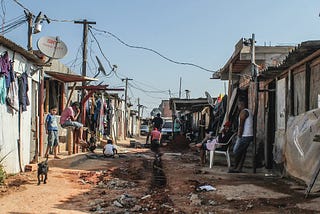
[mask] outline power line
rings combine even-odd
[[[95,40],[101,53],[108,63],[109,66],[112,70],[113,68],[113,66],[112,66],[110,61],[109,60],[105,55],[103,52],[101,47],[100,44],[97,39],[92,32],[90,28],[89,29],[89,30],[91,34]]]
[[[6,25],[2,26],[1,33],[4,34],[5,34],[13,30],[14,29],[15,29],[24,24],[27,20],[28,19],[24,16],[19,16],[19,17],[12,19],[12,21],[10,20]]]
[[[102,30],[95,28],[91,28],[99,32],[104,32],[102,33],[108,34],[117,40],[124,45],[128,47],[137,49],[141,49],[152,52],[169,61],[176,64],[185,65],[196,67],[202,70],[213,73],[216,72],[216,71],[204,68],[204,67],[197,65],[193,63],[183,62],[179,62],[171,59],[165,56],[157,51],[153,50],[153,49],[140,46],[138,46],[130,45],[125,42],[118,37],[112,33],[104,30]]]
[[[32,12],[18,1],[16,0],[12,0],[16,3],[26,11],[29,13],[30,13]]]

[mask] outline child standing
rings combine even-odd
[[[161,140],[161,133],[155,126],[154,129],[151,133],[151,150],[156,153],[159,153],[159,149]]]
[[[50,113],[48,114],[46,118],[45,123],[46,132],[48,136],[48,141],[47,148],[45,153],[45,157],[49,157],[48,156],[49,149],[53,147],[54,157],[54,158],[59,159],[60,159],[57,155],[58,137],[58,131],[57,118],[56,116],[57,112],[57,108],[56,106],[52,106],[50,109]]]

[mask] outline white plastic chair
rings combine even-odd
[[[209,160],[210,160],[209,164],[209,168],[212,168],[215,154],[224,154],[226,156],[228,167],[229,168],[231,167],[230,152],[231,147],[235,139],[236,139],[237,133],[234,133],[230,138],[227,143],[218,143],[219,146],[225,146],[221,148],[217,148],[215,149],[210,151],[210,153]]]

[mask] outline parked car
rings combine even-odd
[[[173,125],[172,120],[166,120],[163,125],[161,131],[161,144],[169,141],[172,139],[172,127]]]
[[[148,125],[141,125],[140,128],[140,135],[145,136],[148,134],[149,130],[149,129]]]

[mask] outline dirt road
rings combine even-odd
[[[169,146],[162,148],[161,167],[154,167],[154,156],[148,148],[129,148],[129,142],[122,142],[119,146],[120,156],[115,158],[104,158],[99,150],[94,153],[83,153],[69,157],[65,156],[62,160],[49,159],[50,168],[48,183],[37,186],[36,172],[29,172],[9,177],[6,182],[6,186],[2,186],[0,190],[0,207],[1,213],[123,213],[127,212],[132,213],[313,213],[320,212],[320,204],[317,195],[313,195],[307,199],[303,198],[305,187],[291,180],[285,179],[271,175],[266,176],[265,172],[259,171],[255,174],[250,173],[251,169],[246,169],[246,173],[234,174],[228,174],[226,164],[223,158],[215,164],[214,168],[200,167],[198,154],[182,147]],[[200,188],[214,188],[210,191],[205,191]]]

